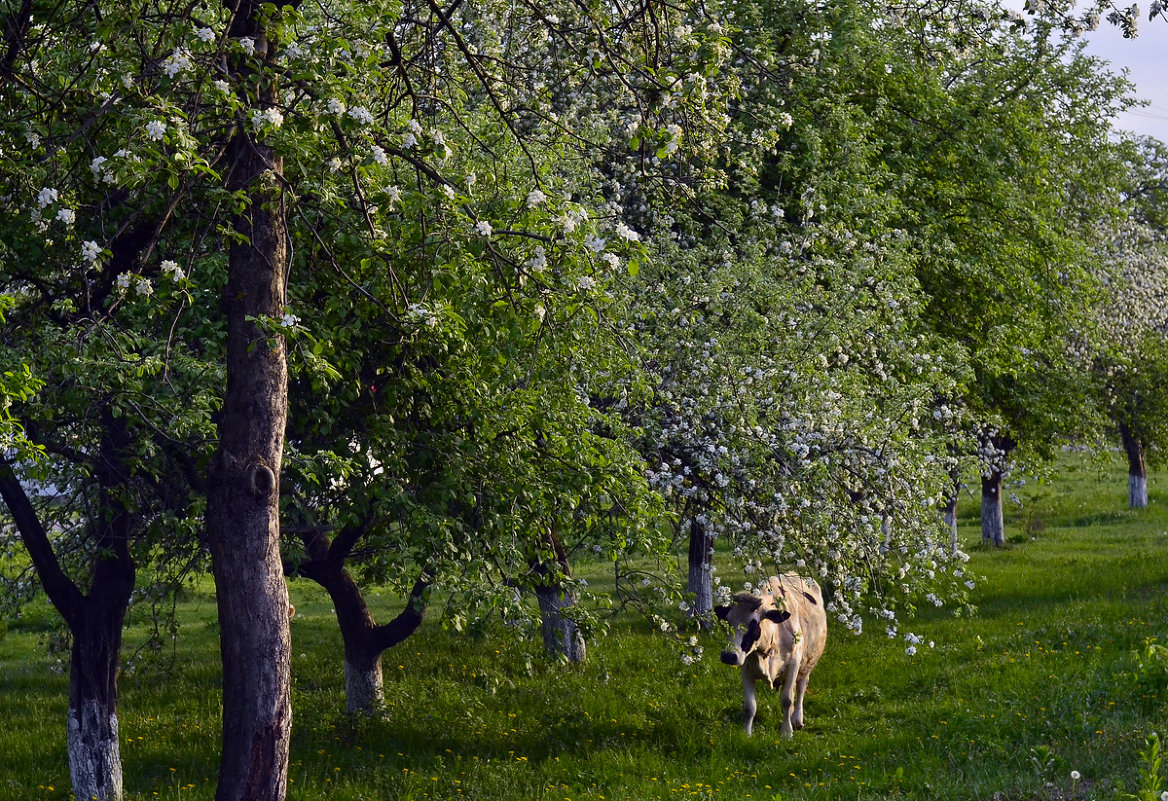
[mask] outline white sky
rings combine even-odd
[[[1151,21],[1146,19],[1148,2],[1140,1],[1141,19],[1138,38],[1124,40],[1119,29],[1103,20],[1098,30],[1088,35],[1088,51],[1110,62],[1117,71],[1122,67],[1127,67],[1137,88],[1137,95],[1151,101],[1151,105],[1133,110],[1120,116],[1117,127],[1140,134],[1148,134],[1168,143],[1168,20],[1163,15]]]

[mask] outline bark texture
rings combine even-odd
[[[541,632],[547,656],[554,658],[563,656],[573,663],[583,662],[586,657],[586,644],[577,622],[564,612],[576,604],[575,594],[565,589],[564,583],[559,577],[570,578],[570,567],[566,553],[554,528],[545,533],[545,541],[555,561],[555,571],[544,560],[536,560],[532,565],[532,571],[541,579],[534,588],[541,614]]]
[[[72,637],[68,715],[66,724],[67,746],[74,797],[80,801],[119,801],[124,791],[117,722],[117,682],[124,621],[137,575],[129,547],[132,519],[118,493],[130,480],[123,459],[130,442],[123,422],[104,409],[102,413],[105,434],[92,467],[98,486],[98,502],[91,533],[96,548],[88,592],[84,594],[61,567],[51,541],[25,491],[8,462],[0,455],[0,490],[49,599],[65,621]]]
[[[1148,504],[1147,485],[1147,469],[1143,441],[1137,436],[1125,425],[1120,425],[1120,433],[1129,464],[1129,508],[1146,508]]]
[[[111,713],[105,704],[96,699],[90,699],[79,707],[69,706],[67,727],[67,747],[72,785],[75,798],[81,801],[96,799],[100,801],[114,801],[122,798],[123,780],[116,712]]]
[[[573,663],[583,662],[586,658],[586,643],[576,621],[564,613],[576,604],[575,594],[566,591],[559,585],[541,585],[535,589],[541,615],[541,631],[546,653],[553,658],[563,656]]]
[[[350,714],[378,715],[384,703],[381,655],[416,632],[424,621],[430,577],[425,573],[415,582],[405,608],[387,624],[377,624],[358,586],[345,568],[345,562],[365,528],[355,525],[344,528],[332,541],[323,531],[314,530],[301,533],[308,560],[297,567],[296,573],[314,581],[325,589],[333,602],[344,645],[346,708]]]
[[[281,801],[285,798],[291,720],[289,607],[279,547],[279,486],[287,409],[287,370],[284,339],[256,324],[255,320],[277,321],[283,317],[287,264],[286,214],[281,184],[282,160],[267,146],[239,128],[229,146],[228,188],[242,192],[249,204],[232,223],[242,238],[231,245],[223,304],[227,320],[227,385],[218,425],[220,440],[208,483],[207,529],[217,594],[223,673],[223,734],[217,801]],[[259,21],[259,8],[247,3],[240,5],[229,33],[234,37],[252,36],[257,55],[271,62],[275,49]],[[274,84],[260,84],[257,106],[274,106],[278,100]]]
[[[700,626],[704,629],[712,627],[713,597],[713,556],[714,540],[704,525],[694,518],[690,525],[688,556],[688,591],[694,595],[692,614],[699,622]]]
[[[998,547],[1004,546],[1005,542],[1004,531],[1004,518],[1002,500],[1003,479],[1000,471],[994,470],[990,475],[982,477],[981,519],[982,541]]]

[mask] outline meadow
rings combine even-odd
[[[778,695],[762,692],[754,737],[740,730],[741,687],[736,671],[717,662],[722,635],[702,635],[705,654],[694,666],[682,665],[676,645],[630,613],[615,620],[609,637],[590,643],[588,663],[572,667],[546,661],[539,643],[501,626],[474,637],[445,630],[435,621],[384,657],[387,707],[383,719],[350,721],[344,714],[340,641],[327,597],[308,581],[292,581],[294,713],[289,799],[344,801],[406,799],[798,799],[1114,799],[1138,791],[1146,736],[1164,726],[1168,703],[1168,652],[1146,647],[1151,639],[1168,643],[1168,473],[1152,475],[1149,510],[1128,511],[1126,475],[1120,460],[1068,457],[1053,480],[1018,489],[1025,505],[1006,509],[1010,547],[994,551],[979,547],[977,498],[965,496],[959,510],[960,534],[980,581],[974,595],[977,615],[955,619],[947,608],[922,610],[907,628],[935,644],[907,657],[903,639],[890,640],[872,624],[858,637],[831,621],[827,652],[812,678],[806,706],[808,726],[789,741],[780,740]],[[219,706],[215,605],[209,586],[188,591],[179,608],[180,626],[174,652],[121,678],[120,718],[128,799],[211,799],[214,793]],[[0,624],[0,800],[63,801],[71,797],[64,745],[66,676],[43,645],[54,629],[53,610],[41,602],[20,620]],[[372,593],[372,602],[382,620],[397,612],[396,599]],[[603,565],[583,563],[578,569],[596,587],[608,577]],[[143,620],[129,629],[128,653],[142,637]],[[1144,796],[1168,788],[1147,780]]]

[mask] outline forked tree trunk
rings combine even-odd
[[[541,632],[547,655],[553,658],[563,656],[573,663],[583,662],[586,657],[586,645],[578,623],[564,612],[576,604],[575,594],[565,589],[563,581],[555,577],[570,578],[570,569],[566,553],[555,531],[553,527],[546,532],[546,542],[554,556],[557,569],[553,571],[543,560],[532,562],[532,571],[542,579],[536,583],[535,591],[541,614]]]
[[[982,477],[981,519],[982,541],[998,547],[1004,546],[1005,542],[1004,531],[1004,519],[1002,499],[1003,479],[1000,471],[994,468],[990,475]]]
[[[281,179],[283,163],[270,147],[237,129],[228,149],[228,188],[242,193],[248,204],[232,225],[241,238],[230,246],[223,304],[227,321],[227,385],[218,425],[219,444],[210,473],[206,518],[218,604],[223,675],[223,728],[217,801],[281,801],[285,798],[291,723],[288,600],[279,548],[279,486],[287,409],[287,370],[284,339],[256,321],[274,325],[284,316],[284,288],[287,277],[287,233]],[[254,38],[256,54],[273,63],[275,44],[268,40],[257,4],[244,1],[233,18],[230,36]],[[278,102],[274,80],[260,84],[255,102],[260,109]]]
[[[691,520],[690,527],[688,557],[688,591],[695,596],[691,613],[703,629],[711,627],[713,622],[713,559],[714,539],[706,528],[696,517]]]
[[[124,792],[117,717],[118,694],[117,683],[124,620],[135,582],[136,570],[129,551],[130,516],[115,493],[128,479],[119,455],[128,442],[124,425],[106,411],[107,436],[94,471],[100,487],[100,510],[105,510],[109,519],[93,521],[99,554],[92,570],[88,595],[83,593],[63,571],[44,528],[10,464],[0,454],[0,490],[48,597],[65,621],[71,634],[70,686],[66,738],[73,792],[77,801],[120,801]]]
[[[1139,508],[1146,508],[1148,504],[1147,483],[1147,471],[1144,448],[1142,440],[1133,434],[1125,424],[1119,427],[1129,466],[1129,507],[1134,509]]]
[[[310,560],[298,566],[297,573],[313,580],[325,589],[333,602],[344,646],[344,666],[346,709],[349,714],[377,716],[382,711],[384,704],[383,677],[381,655],[416,632],[424,620],[430,577],[426,572],[415,582],[403,611],[387,624],[377,625],[358,586],[343,566],[354,545],[364,533],[365,526],[353,525],[345,528],[331,541],[320,531],[305,532],[301,536]]]

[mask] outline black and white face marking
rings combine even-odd
[[[755,647],[761,635],[761,621],[765,620],[775,623],[780,623],[790,618],[790,613],[784,610],[772,610],[761,611],[761,598],[749,597],[738,601],[732,606],[718,607],[715,611],[719,618],[732,625],[734,629],[730,642],[720,655],[720,659],[723,663],[734,666],[742,666],[747,656]]]

